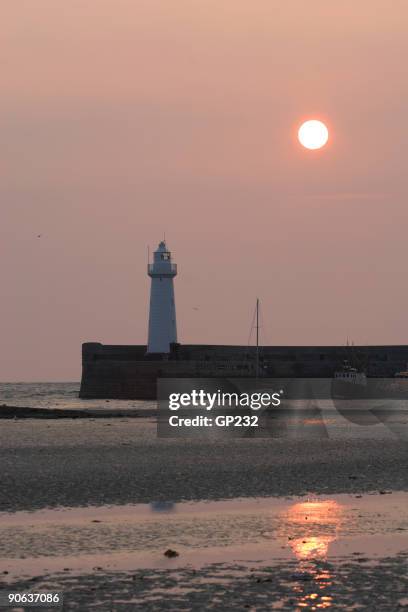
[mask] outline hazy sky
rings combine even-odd
[[[2,0],[0,11],[0,146],[1,257],[0,380],[79,380],[82,341],[129,344],[146,342],[149,282],[146,273],[146,245],[154,247],[165,233],[180,270],[175,282],[179,340],[185,343],[246,343],[256,296],[261,298],[265,324],[260,336],[269,344],[342,344],[348,336],[357,343],[408,343],[407,223],[408,3],[403,0],[136,0]],[[325,119],[330,130],[331,144],[319,152],[306,151],[296,142],[296,130],[303,118]]]

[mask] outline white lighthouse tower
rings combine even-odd
[[[162,241],[154,253],[153,262],[148,264],[148,274],[151,278],[150,308],[149,315],[149,320],[148,343],[147,353],[158,353],[165,354],[170,352],[170,344],[177,342],[177,333],[173,278],[177,275],[177,265],[172,263],[171,254],[166,245],[165,241]]]

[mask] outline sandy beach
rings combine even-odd
[[[408,448],[405,441],[377,435],[377,439],[263,439],[173,440],[157,438],[154,418],[66,419],[55,420],[33,419],[4,420],[0,432],[0,454],[2,466],[0,549],[1,586],[20,591],[24,589],[60,590],[65,592],[64,609],[134,610],[227,609],[370,609],[375,600],[378,610],[397,610],[406,605],[408,535]],[[177,552],[173,559],[163,555],[167,549]]]
[[[158,500],[171,501],[295,495],[393,490],[408,490],[408,446],[404,440],[383,438],[369,439],[267,439],[251,440],[222,438],[214,441],[198,439],[157,439],[154,419],[119,419],[40,420],[2,421],[0,432],[0,454],[2,466],[2,485],[0,495],[0,510],[5,511],[35,509],[48,506],[79,506],[109,504],[148,503]]]

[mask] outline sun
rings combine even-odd
[[[327,143],[329,136],[328,130],[325,124],[318,120],[308,120],[301,125],[298,131],[298,137],[299,141],[305,148],[314,150],[322,148]]]

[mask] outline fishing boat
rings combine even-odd
[[[334,376],[334,380],[339,389],[343,386],[348,390],[350,385],[356,385],[366,387],[367,383],[367,377],[365,372],[361,371],[349,364],[348,360],[344,360],[343,367],[339,370],[335,371]]]

